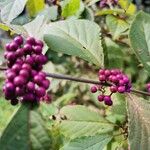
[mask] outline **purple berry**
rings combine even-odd
[[[31,70],[31,76],[33,77],[37,75],[39,73],[35,70]]]
[[[34,61],[32,57],[33,56],[27,56],[25,60],[25,62],[31,65],[33,65]]]
[[[94,93],[98,92],[97,91],[97,87],[96,86],[92,86],[91,88],[91,92]]]
[[[30,82],[27,83],[27,90],[31,92],[33,92],[35,89],[35,84],[34,83],[30,81]]]
[[[117,87],[116,86],[112,86],[111,85],[110,90],[112,93],[116,93],[117,91]]]
[[[100,69],[99,71],[99,75],[104,75],[105,73],[105,69]]]
[[[15,43],[17,43],[19,45],[23,44],[23,40],[22,36],[18,36],[14,38]]]
[[[121,86],[125,85],[125,84],[124,80],[119,80],[119,86]]]
[[[105,75],[100,75],[99,78],[100,81],[105,81],[106,79]]]
[[[34,82],[39,85],[42,85],[43,79],[43,77],[39,75],[36,75],[34,78]]]
[[[15,85],[14,87],[13,83],[9,82],[5,84],[5,87],[6,91],[10,92],[14,92],[15,90]]]
[[[113,83],[117,83],[118,82],[118,78],[116,76],[112,76],[111,80]]]
[[[42,86],[46,89],[48,89],[50,84],[50,81],[47,79],[43,81],[43,85]]]
[[[15,64],[12,66],[12,70],[17,73],[18,72],[21,70],[21,65],[19,64]]]
[[[101,102],[104,100],[104,95],[99,95],[98,97],[98,101]]]
[[[106,69],[104,74],[107,76],[109,76],[111,74],[110,70],[107,69],[107,71]]]
[[[15,42],[11,42],[13,43],[10,43],[9,48],[12,52],[13,51],[17,50],[18,46],[19,45]]]
[[[22,76],[18,76],[14,78],[14,82],[15,86],[22,86],[26,83],[26,79]]]
[[[36,89],[36,95],[40,98],[44,96],[45,96],[46,92],[45,88],[41,87],[40,87]]]
[[[104,96],[104,103],[109,106],[111,106],[113,103],[110,96]]]
[[[28,54],[26,53],[31,53],[32,51],[32,46],[29,44],[25,44],[23,48],[25,53]]]
[[[33,37],[29,37],[26,39],[26,43],[32,45],[36,44],[35,43],[35,38]]]
[[[38,73],[38,75],[42,76],[44,80],[46,77],[46,73],[41,71],[41,72]]]
[[[24,49],[22,48],[20,48],[16,50],[16,56],[18,57],[22,57],[24,54]]]
[[[34,52],[37,54],[41,54],[42,50],[42,47],[40,46],[35,46],[34,48]]]
[[[20,76],[22,76],[27,79],[29,78],[29,71],[26,69],[21,69],[19,73]]]
[[[14,52],[8,52],[7,57],[8,60],[11,61],[15,61],[16,60],[16,56]]]
[[[12,80],[16,77],[16,73],[13,71],[11,71],[7,73],[7,79],[11,81],[14,81]]]
[[[27,69],[25,70],[31,71],[31,69],[32,69],[30,65],[26,63],[25,62],[22,66],[22,69]]]
[[[125,91],[125,86],[119,86],[118,89],[119,94],[120,93],[124,93]]]

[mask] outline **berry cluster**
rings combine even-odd
[[[99,90],[101,93],[98,97],[98,99],[101,103],[103,100],[105,104],[109,106],[111,106],[113,103],[111,99],[111,96],[112,94],[117,92],[121,93],[130,92],[131,90],[131,83],[128,77],[121,72],[120,70],[116,69],[109,70],[107,69],[100,69],[99,72],[98,76],[99,76],[100,85],[97,86],[95,85],[91,87],[91,92],[94,93],[95,93]],[[111,93],[110,94],[110,95],[105,95],[105,87],[104,85],[106,84],[110,84],[110,85],[109,89]]]
[[[111,4],[112,5],[116,5],[118,2],[118,0],[101,0],[99,4],[100,8],[103,8],[109,6]]]
[[[10,43],[6,44],[6,51],[4,55],[5,59],[7,60],[7,64],[8,68],[6,72],[6,78],[5,84],[3,88],[5,95],[6,100],[10,100],[12,105],[16,105],[19,101],[24,102],[34,102],[38,103],[41,100],[47,100],[50,98],[46,92],[47,89],[49,88],[50,82],[47,78],[46,80],[46,75],[45,73],[40,70],[42,70],[42,66],[47,63],[47,58],[46,56],[42,54],[43,42],[32,37],[28,37],[25,42],[22,37],[23,36],[18,36],[14,38],[14,40]]]

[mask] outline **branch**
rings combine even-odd
[[[46,73],[47,77],[49,77],[57,79],[67,80],[72,81],[85,83],[90,84],[94,84],[99,85],[102,84],[98,81],[91,80],[89,79],[79,78],[73,77],[66,75],[57,74],[51,73]],[[131,91],[133,93],[144,95],[146,96],[150,96],[150,93],[142,91],[135,89],[132,88]],[[5,67],[1,67],[0,65],[0,70],[5,71],[3,70],[7,70],[7,68]],[[113,85],[110,83],[103,83],[103,85],[108,86]]]

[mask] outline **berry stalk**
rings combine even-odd
[[[66,75],[51,73],[46,73],[46,76],[49,77],[57,79],[67,80],[72,81],[84,83],[90,84],[94,84],[99,85],[100,83],[101,82],[97,81],[81,78],[73,77]],[[150,93],[142,91],[135,89],[132,88],[131,91],[133,93],[139,94],[147,96],[150,96]],[[5,67],[0,66],[0,70],[3,71],[8,69]],[[102,83],[106,86],[110,86],[112,84],[108,83]]]

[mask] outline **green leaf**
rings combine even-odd
[[[65,120],[63,120],[60,125],[60,129],[63,135],[72,139],[79,137],[86,136],[92,136],[99,133],[108,133],[114,130],[114,125],[112,124],[98,113],[90,110],[84,106],[77,105],[75,106],[69,106],[63,107],[60,111],[60,115],[65,116],[63,117],[67,119]]]
[[[30,124],[31,128],[30,135],[32,146],[33,149],[36,150],[46,150],[50,149],[50,148],[52,144],[52,142],[48,134],[48,132],[45,126],[45,122],[44,122],[39,114],[40,113],[38,113],[35,111],[31,111]]]
[[[82,16],[83,19],[88,19],[86,20],[94,21],[94,14],[92,10],[90,8],[86,7],[85,8],[81,16]]]
[[[64,17],[68,17],[76,14],[80,7],[80,0],[66,0],[63,2],[62,9],[62,16]]]
[[[29,14],[31,17],[35,17],[38,13],[44,9],[45,5],[45,4],[44,0],[38,0],[38,3],[37,0],[28,0],[27,3],[27,10]]]
[[[27,24],[26,23],[23,27],[27,32],[29,35],[40,39],[41,38],[43,37],[43,33],[46,26],[46,24],[47,20],[46,20],[44,15],[38,15],[35,19]]]
[[[4,30],[5,31],[10,31],[11,33],[11,35],[15,33],[16,32],[7,25],[2,23],[0,23],[0,29]]]
[[[101,134],[103,135],[97,135],[88,137],[84,137],[72,140],[62,148],[60,149],[63,150],[103,150],[104,147],[109,143],[112,138],[111,136],[106,134],[107,135],[103,134],[105,135]]]
[[[108,15],[106,18],[106,23],[109,29],[111,34],[112,34],[113,38],[114,39],[118,39],[120,35],[126,31],[127,31],[128,27],[129,27],[128,23],[123,20],[116,17],[112,15]]]
[[[1,20],[6,23],[9,23],[19,15],[23,10],[27,1],[28,0],[6,0],[0,5],[1,7],[1,13],[0,11],[1,15]]]
[[[129,35],[132,47],[136,55],[141,62],[144,66],[147,71],[150,72],[150,54],[149,56],[150,50],[150,34],[149,30],[150,24],[150,15],[147,14],[141,11],[140,11],[135,18],[135,20],[133,22],[131,26]]]
[[[50,48],[51,49],[55,51],[64,53],[70,55],[77,56],[92,63],[97,65],[98,67],[102,67],[103,65],[103,51],[101,45],[100,31],[100,27],[96,24],[92,22],[85,20],[69,20],[65,21],[59,21],[55,23],[51,23],[45,30],[45,34],[44,39],[47,44]]]
[[[128,103],[128,109],[129,127],[129,139],[130,149],[137,150],[149,150],[150,148],[150,137],[149,139],[150,131],[150,121],[149,116],[150,118],[150,102],[138,96],[133,95],[129,94],[128,95],[127,101]]]
[[[122,68],[124,63],[123,60],[124,62],[123,58],[124,56],[122,51],[122,47],[119,45],[118,45],[113,41],[109,38],[105,38],[105,42],[106,46],[105,45],[104,50],[106,50],[108,58],[106,65],[106,67],[113,68]],[[106,59],[105,60],[106,62]]]
[[[25,150],[31,149],[42,150],[46,150],[50,148],[51,146],[51,140],[49,135],[44,125],[44,123],[41,117],[38,113],[37,110],[31,110],[31,108],[29,104],[23,104],[15,114],[10,122],[4,131],[0,139],[0,149],[3,150],[14,150],[18,149]]]
[[[25,150],[30,149],[31,145],[30,146],[29,135],[29,121],[28,123],[29,117],[29,105],[22,105],[16,113],[10,122],[7,126],[2,135],[0,139],[0,149],[3,150],[14,150],[18,149],[19,150],[21,147],[21,150]]]

